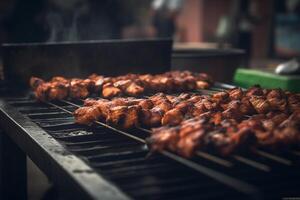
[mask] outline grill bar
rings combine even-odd
[[[268,172],[271,170],[269,166],[259,163],[250,159],[246,158],[242,156],[236,155],[232,156],[237,160],[253,167],[263,171]]]
[[[237,190],[238,191],[242,192],[251,196],[257,198],[260,196],[258,189],[254,186],[250,185],[249,184],[236,179],[226,175],[210,169],[210,168],[205,167],[178,156],[172,153],[164,151],[162,154],[167,156],[201,173],[205,174],[210,177]]]
[[[254,150],[254,154],[255,153],[259,155],[272,160],[280,163],[286,165],[291,165],[292,163],[291,161],[273,154],[259,150]]]
[[[202,151],[198,151],[197,150],[196,155],[204,158],[214,162],[223,166],[228,167],[232,167],[233,165],[233,163],[224,159],[218,157],[207,153]]]

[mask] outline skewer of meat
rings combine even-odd
[[[141,125],[152,127],[164,125],[163,127],[153,129],[153,133],[148,141],[153,150],[159,151],[166,149],[176,152],[181,155],[188,157],[192,156],[198,149],[205,150],[212,150],[221,155],[229,155],[242,149],[249,149],[255,146],[259,146],[269,148],[278,148],[291,146],[299,143],[300,133],[299,95],[286,92],[279,90],[264,90],[258,87],[254,87],[244,91],[238,88],[214,94],[210,96],[201,95],[183,94],[177,96],[160,93],[152,96],[147,99],[127,98],[116,98],[112,100],[87,100],[84,107],[75,111],[75,117],[78,123],[92,123],[95,119],[104,121],[109,124],[123,128],[130,128]],[[91,113],[90,109],[97,109]],[[88,120],[84,121],[86,117]]]
[[[61,77],[54,77],[48,82],[33,76],[30,80],[30,84],[35,93],[37,99],[44,101],[50,100],[58,100],[68,98],[78,99],[79,98],[85,98],[92,94],[96,94],[96,96],[100,96],[111,99],[111,98],[121,96],[139,96],[146,93],[171,92],[189,91],[191,90],[208,88],[213,82],[211,78],[208,75],[199,73],[194,73],[187,71],[179,72],[181,71],[173,71],[162,74],[154,75],[147,74],[143,75],[133,74],[128,74],[123,76],[111,77],[105,77],[95,74],[90,75],[87,79],[77,79],[79,78],[68,79]]]

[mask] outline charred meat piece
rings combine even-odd
[[[36,98],[43,101],[50,100],[56,100],[65,99],[68,95],[68,86],[62,83],[58,82],[53,82],[51,83],[45,83],[38,86],[35,92]]]
[[[213,101],[218,103],[225,102],[229,96],[230,95],[226,92],[216,92],[218,93],[212,94],[212,97]]]
[[[51,83],[50,90],[48,90],[48,99],[51,100],[56,100],[56,99],[60,100],[61,99],[65,99],[68,95],[68,91],[69,93],[68,87],[64,84],[57,82],[56,82],[52,84]]]
[[[31,77],[30,80],[30,84],[31,88],[35,90],[35,88],[36,90],[38,86],[44,83],[44,80],[41,79],[36,77]]]
[[[78,109],[74,111],[73,115],[75,119],[76,123],[81,124],[87,125],[91,125],[94,122],[98,120],[99,120],[100,117],[103,116],[101,112],[97,106],[87,106],[89,107],[84,107],[78,108]]]
[[[190,157],[194,154],[196,150],[202,146],[204,145],[201,143],[202,139],[205,135],[205,130],[202,126],[200,122],[199,124],[195,124],[190,127],[186,126],[181,127],[180,130],[179,135],[180,139],[179,140],[177,143],[177,153],[181,155],[186,157]]]
[[[63,84],[68,84],[69,80],[63,77],[59,76],[57,76],[53,77],[50,81],[51,82],[59,82]]]
[[[262,96],[264,94],[263,89],[259,86],[254,86],[250,88],[249,88],[246,93],[246,96],[250,97],[253,96]]]
[[[207,148],[212,148],[213,151],[216,152],[221,155],[226,156],[230,155],[235,152],[239,150],[245,149],[253,144],[256,139],[255,138],[254,132],[250,129],[245,127],[234,132],[228,132],[224,133],[220,132],[213,132],[205,139],[208,143]]]
[[[37,99],[42,101],[53,100],[58,100],[66,98],[68,95],[69,86],[69,82],[65,79],[62,77],[53,77],[51,81],[49,82],[44,82],[43,80],[33,77],[30,81],[31,86],[35,89],[35,95]]]
[[[251,96],[249,100],[251,103],[253,107],[256,111],[257,113],[264,114],[270,111],[271,111],[271,107],[269,103],[266,99],[265,97],[259,96]]]
[[[236,88],[232,89],[228,91],[229,93],[229,95],[230,99],[234,100],[238,100],[242,99],[242,98],[244,95],[244,93],[242,89],[240,88]]]
[[[300,95],[298,94],[288,94],[288,100],[287,98],[288,105],[288,109],[289,107],[290,112],[298,112],[299,114],[300,110]]]
[[[102,76],[95,74],[93,74],[88,77],[88,78],[92,83],[91,87],[91,91],[95,93],[99,93],[100,95],[100,93],[105,82],[105,81],[109,81],[107,79],[105,80],[106,79]]]
[[[122,93],[122,91],[118,88],[114,86],[112,85],[114,84],[108,83],[107,83],[103,86],[102,95],[105,98],[111,98],[116,96],[120,96]]]
[[[138,125],[138,116],[140,108],[139,106],[128,106],[130,107],[124,106],[116,106],[109,110],[109,114],[107,116],[106,122],[115,126],[119,127],[123,129],[127,129],[135,127]]]
[[[145,89],[141,86],[134,82],[133,82],[125,89],[125,93],[130,96],[138,96],[142,94],[143,94]]]
[[[147,139],[148,144],[151,145],[151,149],[154,151],[172,150],[176,152],[177,150],[177,143],[179,139],[179,127],[162,127],[151,130],[153,133],[151,137]]]
[[[85,106],[92,108],[85,110],[80,110],[74,115],[78,122],[88,124],[95,120],[101,120],[111,125],[126,129],[138,126],[153,127],[161,126],[163,127],[152,129],[152,134],[148,140],[149,144],[153,150],[159,151],[168,150],[175,152],[186,157],[191,157],[199,150],[205,150],[212,151],[220,155],[228,156],[236,152],[250,149],[258,146],[271,149],[286,148],[298,144],[300,141],[299,131],[300,127],[299,95],[287,92],[277,89],[275,90],[263,89],[259,87],[254,87],[244,91],[238,88],[216,93],[210,96],[206,95],[195,95],[184,93],[177,95],[167,95],[162,92],[144,99],[140,99],[131,97],[125,98],[114,98],[111,100],[86,100]],[[112,85],[123,92],[133,81],[127,81],[125,76],[115,82],[119,84]],[[167,73],[167,77],[171,77],[172,73]],[[150,77],[144,76],[145,80]],[[162,87],[172,87],[171,85]]]
[[[122,98],[120,99],[116,99],[109,101],[105,99],[97,100],[85,100],[84,107],[79,108],[74,112],[74,116],[77,123],[89,125],[93,122],[99,120],[118,127],[126,129],[134,127],[138,125],[139,118],[138,118],[140,111],[141,107],[139,105],[129,105],[132,103],[128,99]],[[136,104],[139,102],[134,102]]]
[[[240,109],[241,105],[242,105],[240,101],[236,100],[232,100],[234,101],[229,102],[227,106],[226,105],[226,110],[223,111],[222,114],[225,118],[230,119],[234,119],[238,121],[240,121],[242,119],[243,115]]]
[[[163,125],[172,125],[172,126],[180,124],[180,123],[184,118],[184,113],[179,109],[173,108],[175,109],[172,109],[166,112],[162,118],[161,123]]]
[[[142,100],[138,103],[139,107],[140,105],[142,109],[149,109],[153,108],[154,105],[152,101],[148,99],[144,99]]]
[[[92,82],[88,80],[76,79],[72,79],[70,80],[69,89],[69,94],[70,98],[79,99],[85,98],[88,97],[90,89],[92,86]]]
[[[274,110],[285,111],[287,107],[287,99],[285,94],[282,90],[278,89],[274,89],[274,90],[269,91],[266,97],[273,111]]]
[[[140,118],[141,124],[142,124],[147,127],[156,127],[160,125],[163,117],[165,113],[166,112],[159,107],[156,106],[151,109],[142,109],[140,116]]]
[[[205,74],[193,73],[186,71],[172,71],[161,74],[153,75],[148,74],[142,75],[134,74],[130,74],[114,77],[106,77],[95,74],[90,75],[87,79],[81,79],[75,78],[71,79],[67,79],[63,77],[54,77],[48,82],[42,80],[35,77],[31,77],[30,84],[34,91],[36,91],[38,86],[45,83],[59,83],[70,89],[69,90],[69,97],[74,98],[84,98],[90,94],[102,95],[105,98],[111,98],[123,95],[130,96],[139,96],[147,92],[174,92],[192,90],[199,88],[208,88],[212,83],[212,79]],[[39,94],[37,97],[47,98],[50,95],[45,94]],[[59,96],[65,96],[56,94],[50,96],[54,97]],[[49,87],[49,84],[47,84],[43,87]],[[43,89],[43,91],[48,91],[47,89]]]

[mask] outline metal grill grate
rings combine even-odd
[[[75,124],[71,113],[83,104],[80,102],[63,101],[43,103],[39,103],[29,98],[12,98],[6,100],[12,105],[17,107],[19,111],[27,116],[60,142],[71,152],[78,156],[88,163],[94,170],[103,175],[120,187],[125,192],[137,199],[143,198],[150,199],[167,198],[174,199],[178,198],[195,199],[210,199],[226,197],[236,199],[248,197],[255,199],[262,197],[269,199],[299,195],[298,189],[300,173],[298,169],[300,153],[296,151],[277,153],[259,150],[243,155],[235,155],[228,158],[224,158],[205,152],[199,151],[195,157],[189,160],[165,151],[160,154],[150,155],[145,143],[145,139],[149,134],[149,130],[141,128],[125,132],[99,122],[91,127],[82,126]]]

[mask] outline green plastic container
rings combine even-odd
[[[281,88],[281,89],[290,91],[295,92],[300,92],[300,76],[298,75],[278,75],[273,73],[257,70],[252,69],[248,69],[238,68],[236,72],[234,78],[234,84],[241,87],[248,88],[256,84],[258,84],[263,87],[266,88]]]

